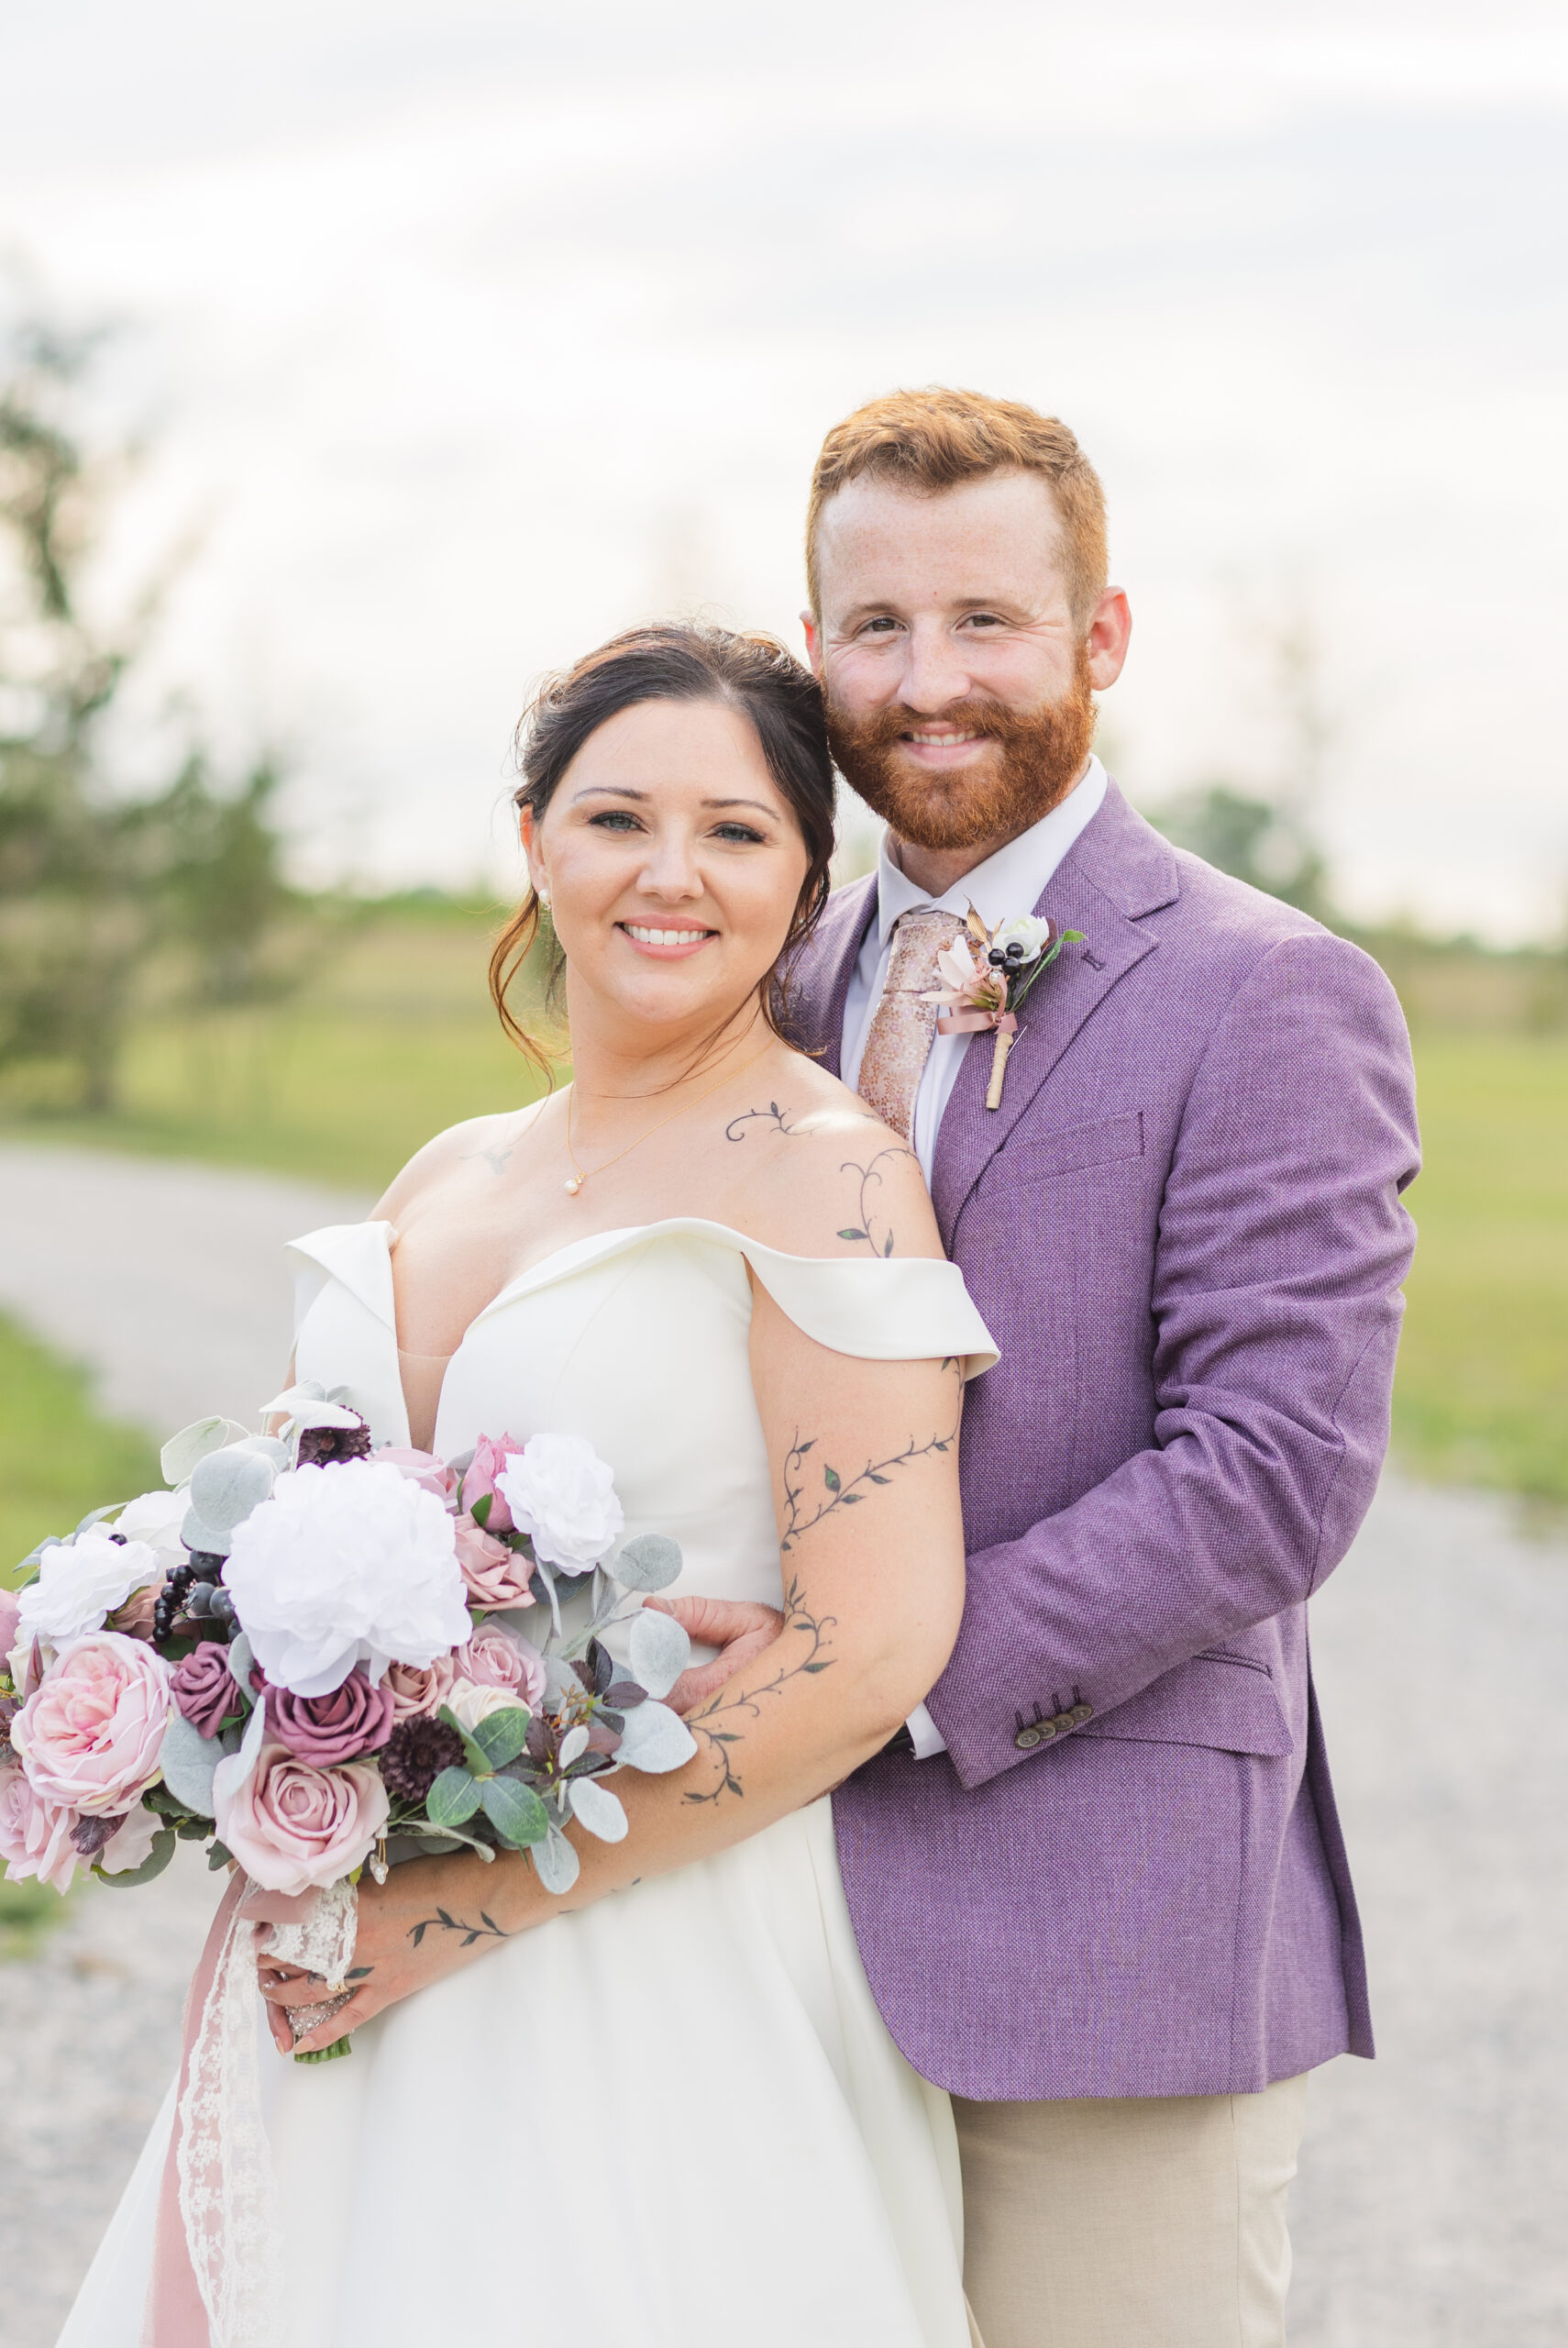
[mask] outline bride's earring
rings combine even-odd
[[[534,883],[534,892],[537,903],[547,912],[550,911],[551,900],[548,889],[537,883]]]

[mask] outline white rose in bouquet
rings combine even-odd
[[[522,1452],[509,1456],[496,1480],[517,1530],[530,1535],[536,1557],[574,1576],[587,1572],[604,1559],[624,1528],[624,1512],[615,1492],[612,1470],[583,1437],[544,1432],[532,1437]]]
[[[155,1549],[141,1540],[114,1541],[103,1527],[90,1527],[70,1542],[50,1545],[42,1552],[39,1578],[18,1595],[17,1644],[30,1647],[35,1638],[55,1646],[101,1629],[107,1618],[135,1592],[159,1579],[163,1568]]]
[[[455,1548],[453,1520],[438,1500],[389,1465],[357,1459],[291,1471],[279,1476],[271,1496],[237,1526],[223,1577],[256,1658],[271,1682],[304,1697],[330,1694],[362,1662],[371,1681],[380,1682],[392,1661],[426,1667],[467,1640],[472,1629]]]

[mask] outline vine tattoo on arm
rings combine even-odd
[[[869,1462],[856,1475],[846,1478],[824,1460],[821,1462],[822,1491],[820,1496],[809,1489],[817,1463],[809,1471],[804,1465],[819,1439],[796,1437],[784,1462],[785,1529],[779,1544],[781,1552],[788,1553],[797,1541],[838,1510],[860,1504],[868,1496],[863,1486],[888,1486],[898,1469],[933,1454],[945,1454],[956,1439],[960,1424],[957,1421],[945,1434],[933,1434],[922,1443],[912,1437],[901,1450],[879,1461]],[[955,1361],[944,1360],[944,1369],[959,1368]]]
[[[874,1193],[886,1179],[878,1169],[885,1159],[915,1158],[915,1153],[902,1145],[890,1145],[878,1152],[866,1166],[855,1161],[843,1162],[839,1172],[855,1174],[859,1180],[856,1224],[839,1230],[836,1235],[845,1242],[867,1244],[874,1256],[886,1258],[894,1253],[894,1234],[890,1225],[886,1226],[884,1236],[878,1237],[876,1227]]]
[[[790,1681],[804,1674],[816,1675],[832,1668],[833,1659],[827,1652],[836,1617],[814,1615],[806,1604],[798,1578],[792,1578],[784,1594],[785,1634],[799,1633],[809,1642],[804,1651],[794,1660],[779,1667],[772,1678],[756,1688],[732,1696],[723,1689],[687,1721],[687,1726],[722,1767],[720,1782],[705,1792],[686,1791],[686,1802],[716,1804],[726,1793],[744,1798],[744,1786],[734,1751],[745,1739],[741,1721],[762,1717],[762,1698],[778,1695]]]
[[[429,1929],[437,1928],[444,1932],[462,1933],[461,1946],[466,1949],[485,1939],[503,1941],[514,1936],[497,1925],[485,1911],[480,1911],[480,1922],[476,1925],[466,1920],[455,1919],[443,1908],[438,1908],[435,1915],[425,1919],[411,1927],[407,1935],[417,1949]]]

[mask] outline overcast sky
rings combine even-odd
[[[897,8],[444,1],[0,0],[0,241],[71,314],[128,321],[105,366],[106,409],[156,435],[101,592],[193,524],[202,542],[173,598],[145,703],[182,686],[230,757],[267,736],[296,755],[291,805],[317,871],[348,867],[374,880],[511,878],[502,806],[510,733],[532,678],[639,615],[697,604],[800,641],[800,510],[821,433],[858,400],[897,382],[975,383],[1065,415],[1097,461],[1110,496],[1113,566],[1137,616],[1131,663],[1103,714],[1113,770],[1143,805],[1202,778],[1266,788],[1286,771],[1268,643],[1282,616],[1312,615],[1333,737],[1317,819],[1348,904],[1505,937],[1561,933],[1568,910],[1565,243],[1568,190],[1568,35],[1559,6],[1069,7],[907,0]]]

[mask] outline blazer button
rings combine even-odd
[[[1034,1725],[1019,1730],[1014,1739],[1016,1750],[1025,1751],[1032,1749],[1042,1742],[1045,1732],[1042,1726]]]
[[[1081,1725],[1093,1717],[1093,1708],[1087,1703],[1081,1702],[1074,1707],[1070,1715],[1073,1724]]]

